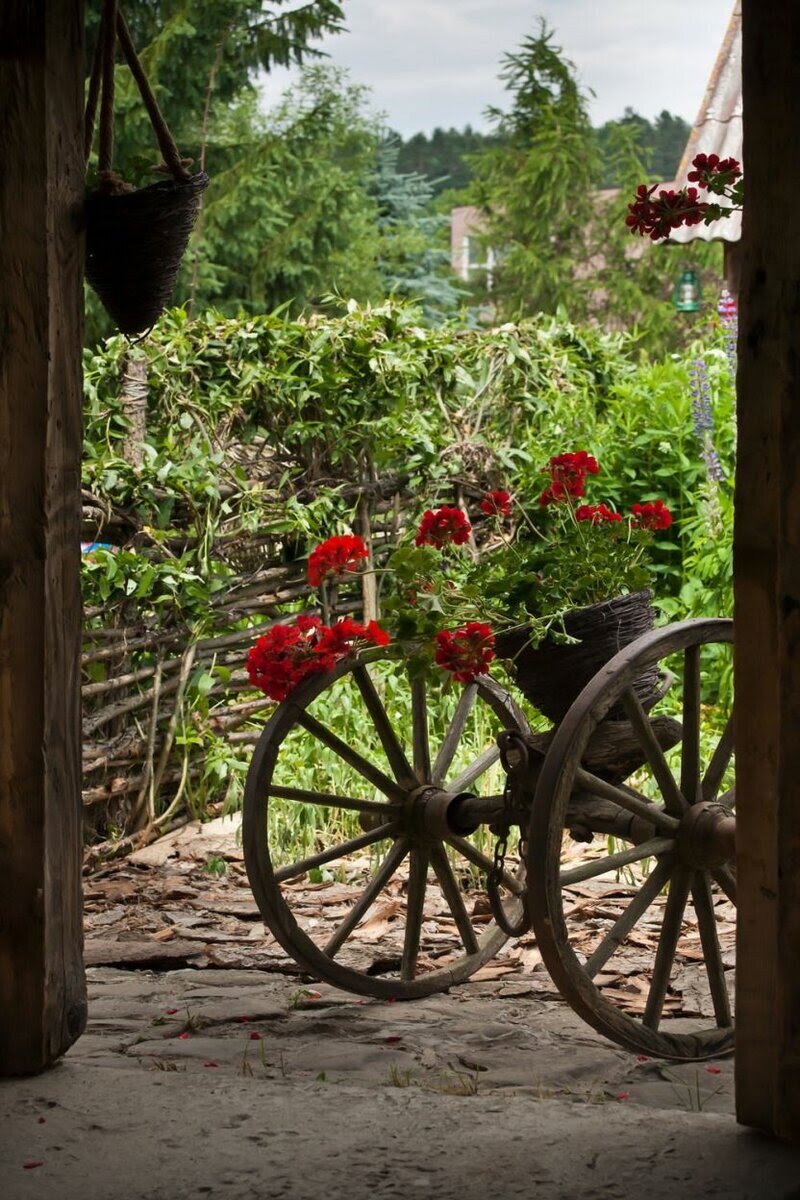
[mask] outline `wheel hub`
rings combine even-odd
[[[478,828],[479,820],[466,822],[459,815],[465,801],[477,799],[472,793],[461,793],[457,795],[433,785],[424,784],[410,792],[403,806],[404,815],[409,831],[418,837],[438,840],[445,839],[454,834],[463,834],[473,832]]]
[[[682,818],[676,837],[677,848],[681,859],[689,866],[708,870],[722,866],[735,857],[735,836],[736,820],[731,810],[717,800],[698,803],[689,808]]]

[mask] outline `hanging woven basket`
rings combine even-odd
[[[651,605],[652,593],[648,590],[615,598],[567,613],[564,619],[564,628],[571,637],[581,639],[576,643],[558,643],[547,637],[537,646],[530,645],[530,628],[521,626],[497,634],[495,646],[498,656],[507,660],[509,668],[520,690],[544,715],[554,722],[560,721],[589,680],[621,649],[655,626],[655,612]],[[640,676],[633,688],[644,704],[657,693],[659,678],[657,669]],[[625,715],[621,712],[611,712],[610,717]]]
[[[204,171],[190,175],[160,111],[134,47],[129,31],[115,0],[105,0],[90,83],[86,115],[86,149],[87,161],[92,143],[98,98],[100,102],[98,185],[86,198],[86,273],[88,281],[119,328],[124,334],[135,335],[150,329],[171,300],[183,255],[200,208],[201,196],[209,181]],[[170,177],[134,191],[113,172],[114,64],[117,41],[130,68],[148,112],[165,163],[161,170]]]

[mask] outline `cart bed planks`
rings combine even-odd
[[[79,229],[82,198],[83,0],[5,0],[0,7],[0,144],[3,148],[3,177],[0,189],[0,627],[0,1076],[41,1071],[66,1051],[84,1029],[86,1006],[82,959],[80,871],[80,729],[79,665],[81,618],[79,579],[83,240]]]

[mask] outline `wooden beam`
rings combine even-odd
[[[80,737],[79,662],[81,611],[79,582],[83,240],[79,229],[82,204],[83,0],[2,0],[0,7],[0,144],[3,153],[0,192],[0,1076],[40,1071],[65,1052],[85,1028],[86,1001],[82,959],[80,864]]]
[[[739,355],[739,460],[736,489],[735,561],[737,838],[739,915],[737,955],[737,1116],[742,1123],[800,1142],[800,233],[791,214],[800,184],[800,5],[771,0],[743,0],[744,159],[747,195],[744,216]]]

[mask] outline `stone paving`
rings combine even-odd
[[[732,1061],[677,1065],[639,1059],[592,1033],[560,999],[520,980],[477,983],[411,1004],[366,1001],[274,971],[194,969],[151,971],[98,967],[89,969],[90,1019],[88,1031],[56,1069],[39,1077],[0,1084],[0,1190],[5,1200],[173,1200],[201,1196],[345,1200],[428,1194],[461,1199],[524,1196],[562,1198],[699,1196],[767,1200],[800,1200],[800,1153],[741,1129],[734,1124]]]

